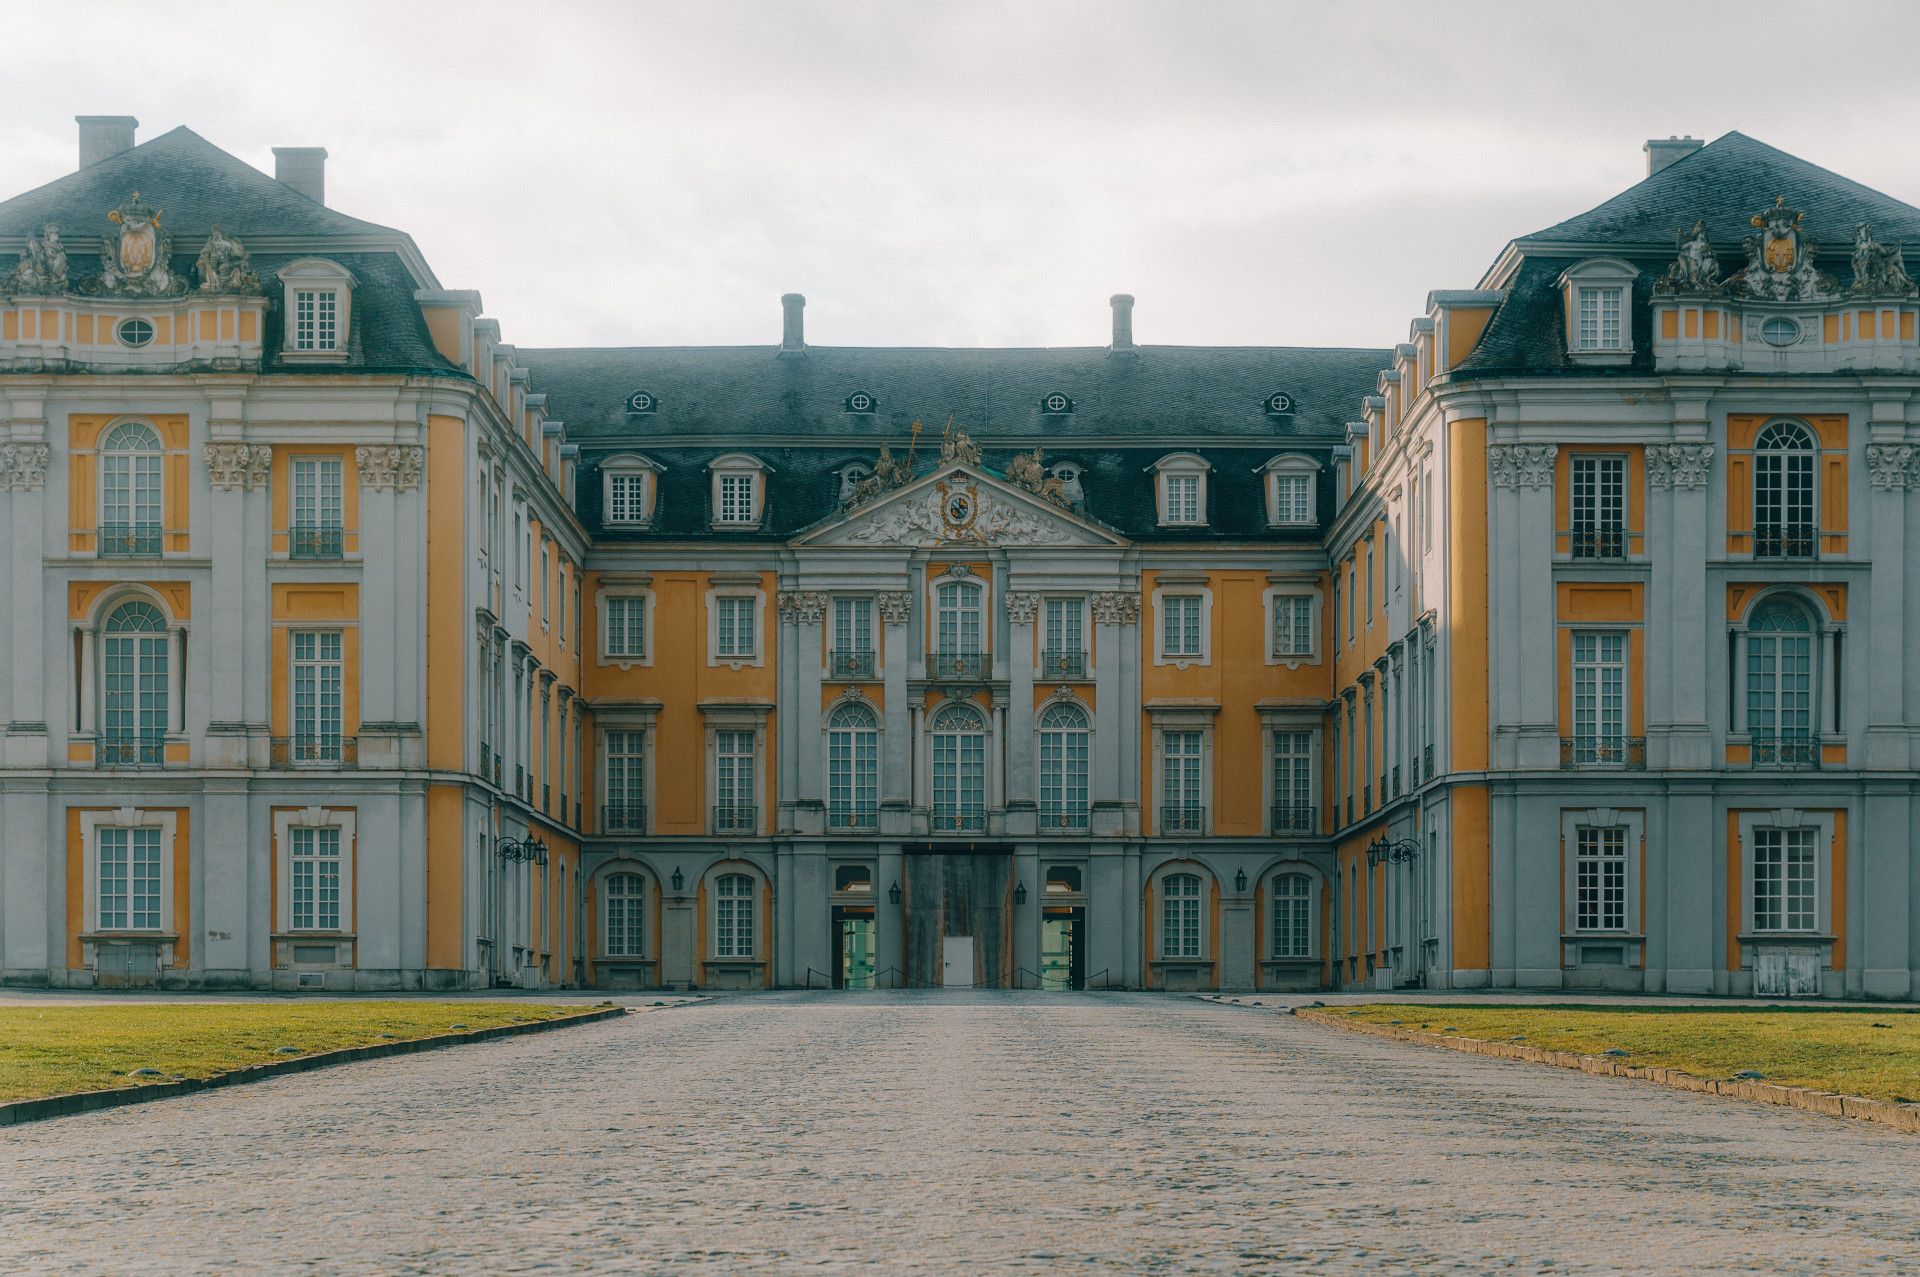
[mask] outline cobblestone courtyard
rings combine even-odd
[[[672,1008],[602,1025],[327,1070],[184,1099],[34,1124],[0,1133],[0,1271],[124,1271],[885,1270],[1253,1271],[1892,1272],[1920,1265],[1920,1140],[1870,1125],[1384,1042],[1255,1011],[1157,996],[973,994],[764,995]]]

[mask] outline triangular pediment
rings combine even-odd
[[[1122,536],[1050,500],[962,462],[944,462],[928,474],[828,518],[792,539],[795,546],[935,548],[949,546],[1114,548],[1129,544]]]

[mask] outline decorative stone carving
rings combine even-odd
[[[248,251],[218,225],[211,227],[208,239],[197,258],[196,266],[200,279],[199,290],[207,293],[257,295],[262,291],[261,281],[251,265]]]
[[[1090,606],[1096,624],[1132,624],[1138,621],[1141,609],[1141,600],[1139,594],[1132,592],[1101,592],[1091,595]]]
[[[418,486],[424,458],[424,449],[416,445],[378,445],[356,447],[355,455],[362,482],[371,490],[392,489],[396,491],[408,491]]]
[[[1865,449],[1872,487],[1884,489],[1907,489],[1912,481],[1917,448],[1904,444],[1869,444]]]
[[[1003,598],[1003,605],[1008,621],[1014,624],[1030,624],[1034,621],[1041,596],[1028,592],[1009,592]]]
[[[777,597],[778,618],[784,623],[819,624],[824,615],[828,600],[825,593],[811,591],[779,591]]]
[[[143,204],[136,190],[126,202],[106,215],[116,229],[103,237],[100,273],[85,282],[83,291],[103,295],[138,297],[174,296],[186,292],[186,281],[171,273],[172,237],[159,229],[163,211]]]
[[[876,606],[883,624],[897,625],[906,623],[911,615],[912,595],[906,592],[884,592],[876,595]]]
[[[905,485],[912,477],[910,465],[895,459],[887,445],[883,443],[872,469],[849,486],[843,482],[842,501],[844,508],[851,509],[864,504],[889,491]]]
[[[17,295],[59,295],[69,290],[68,262],[58,225],[49,221],[42,227],[39,236],[30,236],[24,251],[4,285],[4,292]]]
[[[1056,545],[1069,543],[1075,538],[1068,529],[1003,500],[995,500],[966,485],[944,487],[907,498],[848,529],[845,538],[849,544],[926,546],[944,544],[1019,545]]]
[[[44,487],[50,456],[49,444],[41,443],[13,443],[0,446],[0,490],[36,490]]]
[[[941,457],[942,463],[957,462],[978,468],[981,464],[981,450],[964,429],[954,430],[949,426],[948,432],[943,435]]]
[[[1017,453],[1009,462],[1005,471],[1006,480],[1015,486],[1032,493],[1064,509],[1072,509],[1073,503],[1062,480],[1048,473],[1041,448],[1037,446],[1032,453]]]
[[[1677,238],[1678,256],[1666,273],[1655,285],[1655,292],[1673,294],[1711,295],[1725,291],[1717,259],[1710,246],[1703,221],[1696,221],[1691,231],[1678,233]]]
[[[1751,217],[1750,222],[1760,233],[1745,237],[1742,244],[1749,258],[1745,268],[1726,282],[1730,294],[1756,300],[1795,301],[1826,301],[1836,296],[1839,287],[1831,277],[1820,273],[1815,262],[1819,244],[1801,230],[1802,213],[1785,207],[1782,195],[1773,207]]]
[[[1852,257],[1854,276],[1850,291],[1856,297],[1911,297],[1920,292],[1920,288],[1908,274],[1904,265],[1903,245],[1879,245],[1866,222],[1857,226]]]
[[[1672,444],[1650,444],[1645,448],[1648,482],[1655,488],[1694,489],[1705,487],[1710,473],[1713,453],[1713,445],[1704,443],[1676,443]]]
[[[271,473],[272,446],[221,441],[207,443],[203,455],[213,485],[220,489],[255,488],[265,485]]]
[[[1488,448],[1494,482],[1497,487],[1508,489],[1520,489],[1552,487],[1558,446],[1551,444],[1523,444],[1497,445]]]

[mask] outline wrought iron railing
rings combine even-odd
[[[1392,796],[1397,798],[1401,792],[1401,766],[1397,763],[1391,768]]]
[[[1204,806],[1196,804],[1163,805],[1160,814],[1160,828],[1162,833],[1199,833],[1204,831],[1206,814]]]
[[[1046,679],[1082,679],[1086,677],[1087,663],[1086,652],[1077,650],[1044,650],[1041,657],[1041,678]]]
[[[1276,804],[1270,810],[1270,832],[1276,835],[1291,834],[1312,834],[1317,832],[1317,807],[1306,804]]]
[[[1755,529],[1754,553],[1756,558],[1812,558],[1816,552],[1817,528],[1804,524],[1785,524]]]
[[[1581,735],[1560,738],[1561,768],[1568,769],[1592,767],[1643,770],[1645,766],[1645,739],[1636,737],[1597,735]]]
[[[931,814],[931,826],[937,832],[981,832],[986,829],[987,821],[984,811],[945,811],[937,809]]]
[[[1818,768],[1819,762],[1819,746],[1816,738],[1806,733],[1773,733],[1751,735],[1751,756],[1754,767],[1794,769]]]
[[[607,803],[603,805],[601,817],[601,832],[606,833],[641,833],[645,831],[647,820],[647,808],[645,803],[636,801]]]
[[[543,782],[541,786],[541,802],[540,807],[543,812],[551,812],[552,795],[550,783]]]
[[[753,833],[757,827],[756,814],[757,808],[751,805],[723,804],[715,805],[713,812],[713,827],[717,834]]]
[[[95,755],[95,767],[109,769],[130,769],[160,767],[164,765],[164,738],[157,736],[107,736],[97,743]]]
[[[481,741],[479,748],[479,772],[483,779],[488,778],[492,775],[492,765],[491,750],[489,744]]]
[[[1042,803],[1039,808],[1038,825],[1040,833],[1084,832],[1089,826],[1089,807],[1083,803]]]
[[[930,664],[931,676],[940,680],[973,680],[985,678],[990,668],[990,658],[985,652],[941,652],[933,655]]]
[[[352,766],[357,764],[357,737],[320,733],[270,738],[269,762],[271,767],[277,769],[312,767]]]
[[[1425,780],[1431,780],[1435,773],[1434,748],[1432,744],[1425,744],[1423,748],[1423,771]]]
[[[865,804],[846,805],[830,803],[827,814],[828,828],[838,831],[871,831],[877,829],[877,807]]]
[[[338,559],[343,556],[343,529],[338,526],[308,526],[291,528],[289,532],[289,557],[295,559],[313,560]]]
[[[98,557],[148,557],[161,555],[162,549],[162,528],[156,524],[101,524],[98,530],[97,551]]]
[[[870,650],[834,650],[830,657],[831,676],[836,680],[857,681],[873,680],[875,673],[875,653]]]
[[[1626,531],[1621,528],[1602,528],[1598,529],[1577,529],[1570,534],[1571,557],[1575,559],[1620,559],[1626,556]]]

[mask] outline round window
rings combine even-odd
[[[864,393],[856,393],[849,397],[848,405],[851,410],[857,412],[866,412],[872,410],[873,404],[872,397]]]
[[[1283,392],[1277,392],[1269,396],[1265,405],[1267,412],[1277,415],[1293,412],[1294,404],[1290,396]]]
[[[116,334],[120,342],[126,346],[136,348],[145,346],[153,340],[155,333],[154,325],[145,319],[129,318],[120,322],[116,329]]]
[[[1778,347],[1784,347],[1797,343],[1802,332],[1799,323],[1791,318],[1783,317],[1772,317],[1764,321],[1761,327],[1761,337],[1768,344]]]
[[[643,391],[636,391],[629,395],[626,402],[627,411],[643,413],[655,411],[657,405],[657,398],[649,392]]]
[[[1044,404],[1047,411],[1053,413],[1061,413],[1067,410],[1069,402],[1065,395],[1058,393],[1047,395]]]

